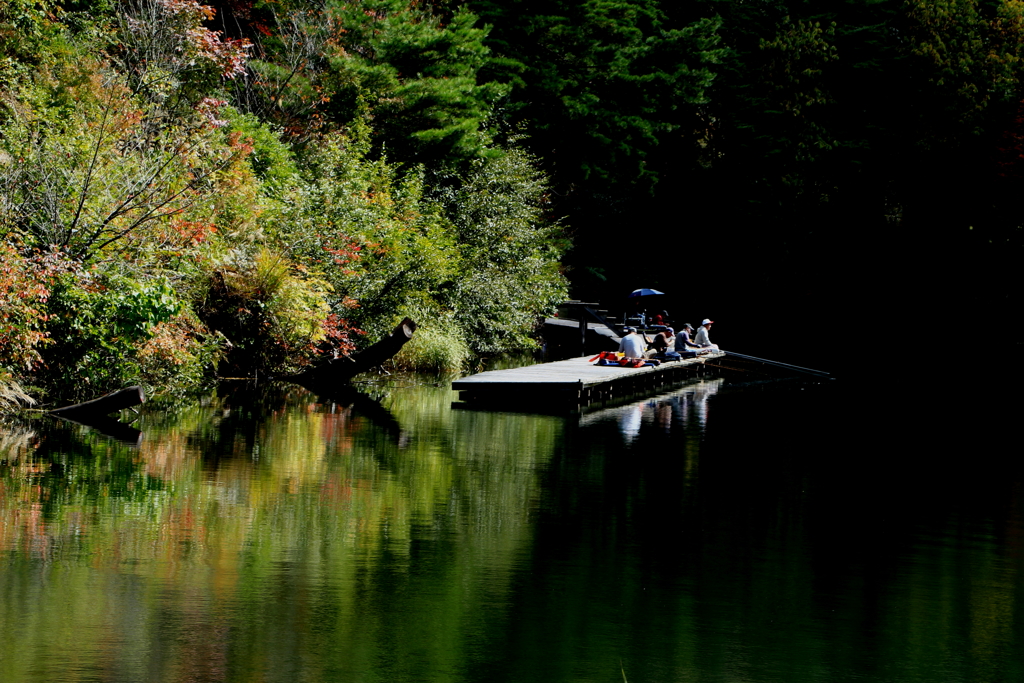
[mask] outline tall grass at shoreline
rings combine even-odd
[[[35,399],[28,395],[22,386],[8,373],[0,372],[0,414],[7,413],[16,413],[26,407],[30,407],[36,404]]]
[[[418,329],[413,337],[392,360],[396,369],[410,371],[447,373],[456,372],[466,367],[473,355],[468,344],[457,331],[450,328],[429,327],[425,326]]]

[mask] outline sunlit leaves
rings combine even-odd
[[[244,74],[250,42],[243,39],[224,39],[220,32],[210,30],[204,25],[215,18],[215,10],[194,0],[131,0],[123,4],[123,12],[117,15],[119,22],[119,43],[110,50],[132,90],[173,118],[202,98],[211,94],[222,79],[234,79]]]
[[[336,291],[360,302],[349,315],[373,339],[389,331],[395,320],[407,314],[442,337],[457,335],[475,351],[499,351],[531,345],[530,335],[536,317],[564,294],[564,279],[559,272],[559,234],[545,213],[547,186],[533,159],[516,149],[471,163],[464,174],[447,180],[447,189],[428,192],[422,171],[401,173],[396,166],[368,157],[367,130],[356,127],[350,136],[330,136],[311,159],[306,182],[296,191],[291,209],[282,216],[281,235],[295,258],[301,258],[323,272]]]
[[[180,315],[185,306],[167,278],[140,280],[90,271],[82,273],[67,272],[53,283],[48,304],[47,333],[51,341],[42,351],[44,366],[37,372],[40,379],[59,388],[55,394],[72,399],[84,399],[131,384],[144,383],[147,379],[137,361],[139,350],[150,341],[158,327]],[[174,341],[180,347],[187,348],[191,341],[183,334]]]
[[[999,0],[990,8],[975,0],[913,0],[908,6],[910,48],[922,65],[924,75],[942,99],[944,108],[950,112],[958,123],[977,125],[980,116],[989,105],[1017,97],[1020,91],[1022,59],[1024,55],[1024,4],[1015,0]]]
[[[144,110],[116,77],[101,81],[98,74],[80,88],[79,106],[60,122],[52,119],[49,112],[19,105],[14,116],[4,127],[0,147],[4,154],[0,164],[0,219],[9,228],[19,231],[35,246],[60,248],[81,261],[96,258],[103,250],[174,217],[212,198],[216,190],[217,173],[249,151],[244,141],[227,141],[201,110],[192,120],[158,130],[148,128]]]
[[[48,343],[52,343],[47,326],[50,315],[47,306],[53,281],[60,274],[75,268],[58,253],[46,253],[38,252],[25,254],[13,245],[0,242],[0,367],[22,372],[36,368],[43,361],[39,351]]]
[[[335,287],[336,293],[358,301],[360,306],[351,314],[372,338],[389,331],[396,317],[417,312],[431,297],[431,292],[450,275],[459,258],[440,218],[422,201],[422,180],[418,173],[401,175],[392,164],[367,158],[367,130],[355,126],[350,136],[330,135],[310,161],[305,183],[294,193],[291,209],[282,216],[282,233],[292,254],[322,271]]]
[[[460,326],[466,330],[476,350],[494,352],[530,346],[528,336],[536,319],[565,296],[566,281],[559,271],[559,231],[545,215],[548,188],[546,178],[538,171],[531,158],[521,150],[513,149],[502,156],[475,162],[460,187],[445,196],[446,206],[454,226],[464,265],[460,276],[446,293]]]
[[[224,359],[233,375],[294,370],[316,357],[319,352],[346,353],[354,348],[351,338],[352,328],[340,317],[331,313],[332,286],[309,269],[264,246],[253,254],[244,249],[231,250],[215,267],[197,312],[207,326],[226,337],[229,346]]]

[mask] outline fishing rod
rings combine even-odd
[[[822,377],[831,377],[831,373],[780,362],[751,356],[730,351],[722,351],[728,355],[743,359],[764,363],[795,371]]]

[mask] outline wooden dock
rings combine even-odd
[[[614,329],[597,322],[583,322],[560,318],[545,318],[543,326],[543,337],[546,348],[562,357],[587,354],[591,356],[602,351],[615,351],[619,348],[620,338]]]
[[[573,409],[600,403],[622,400],[643,393],[650,393],[704,373],[705,361],[725,357],[725,352],[715,352],[691,359],[667,362],[655,367],[630,368],[593,365],[587,357],[583,357],[504,370],[487,371],[454,381],[451,388],[460,392],[460,400],[472,404],[483,404],[519,408],[534,406],[549,408],[554,407]]]

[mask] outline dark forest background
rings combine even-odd
[[[575,296],[610,301],[638,285],[666,291],[668,312],[696,324],[702,317],[716,318],[715,338],[728,348],[828,369],[894,367],[873,352],[892,351],[912,364],[949,361],[957,350],[1009,348],[1020,339],[1021,173],[1021,15],[1006,2],[859,1],[470,3],[493,28],[488,43],[519,68],[511,109],[528,120],[532,146],[556,181],[559,209],[571,219],[573,246],[566,259]]]

